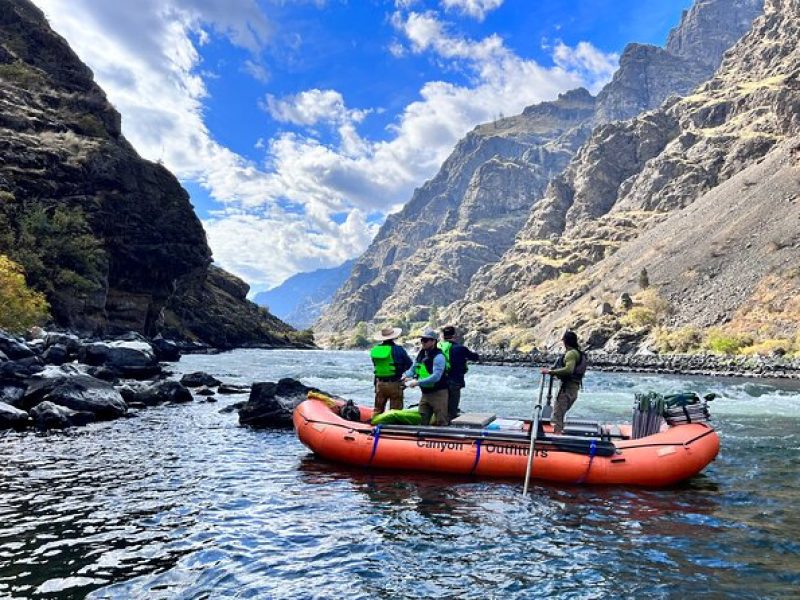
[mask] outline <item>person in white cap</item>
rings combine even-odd
[[[401,380],[404,371],[410,367],[412,362],[405,349],[395,344],[394,340],[402,334],[402,328],[387,327],[380,330],[373,338],[380,343],[373,347],[370,354],[374,369],[374,384],[375,390],[374,415],[384,412],[388,400],[391,410],[403,409],[403,387]]]
[[[424,330],[420,337],[422,348],[412,366],[405,373],[403,379],[407,387],[420,387],[422,395],[419,405],[422,425],[430,425],[431,415],[435,416],[435,425],[444,426],[449,425],[448,404],[448,379],[445,372],[446,364],[444,354],[437,346],[438,336],[431,328]]]

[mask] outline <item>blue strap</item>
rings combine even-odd
[[[470,471],[470,474],[473,474],[478,465],[480,459],[481,453],[481,445],[482,439],[477,439],[475,443],[476,447],[476,455],[474,463]]]
[[[373,430],[374,441],[372,451],[370,458],[368,462],[368,466],[371,465],[376,454],[377,449],[381,430],[381,425],[376,425]]]
[[[589,460],[586,471],[583,476],[579,479],[577,483],[581,484],[585,482],[592,464],[594,458],[596,454],[597,447],[596,440],[592,440],[590,445]]]

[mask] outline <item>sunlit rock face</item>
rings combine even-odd
[[[502,258],[516,243],[525,244],[522,228],[544,210],[543,201],[571,206],[571,198],[545,197],[551,183],[568,195],[568,190],[557,181],[597,125],[629,118],[657,107],[672,94],[686,94],[711,75],[725,52],[748,28],[760,9],[750,0],[720,0],[701,3],[685,13],[680,25],[671,34],[667,50],[633,43],[622,54],[619,71],[595,99],[586,90],[574,90],[553,101],[529,107],[520,115],[477,127],[458,144],[437,175],[418,189],[401,212],[389,217],[367,252],[356,263],[354,270],[314,328],[321,333],[346,330],[360,321],[378,322],[403,317],[426,319],[432,307],[443,307],[475,295],[506,293],[508,282],[497,283],[493,292],[487,292],[485,271],[496,264],[503,271]],[[632,150],[619,135],[616,142],[622,152],[616,176],[636,170],[629,158]],[[541,224],[550,236],[563,227],[555,220],[567,217],[547,212],[547,223]],[[447,313],[460,320],[459,309]],[[598,207],[588,213],[602,213],[605,209]],[[608,193],[598,192],[609,204]],[[607,186],[614,185],[611,173]]]

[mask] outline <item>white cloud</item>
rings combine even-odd
[[[615,53],[605,54],[587,42],[579,42],[577,46],[573,48],[565,45],[562,41],[558,41],[553,52],[554,62],[561,67],[578,73],[587,81],[589,89],[594,92],[598,91],[612,77],[618,66],[619,55]]]
[[[442,5],[448,10],[455,10],[459,12],[473,17],[480,21],[484,20],[486,14],[498,8],[503,4],[504,0],[442,0]]]
[[[471,79],[466,85],[431,80],[420,89],[418,99],[405,107],[392,124],[388,138],[379,142],[362,137],[357,126],[372,108],[350,109],[338,90],[303,90],[283,98],[267,96],[265,106],[275,120],[305,127],[324,125],[337,133],[333,142],[323,143],[313,131],[283,133],[256,143],[265,149],[265,164],[254,164],[217,142],[205,124],[204,105],[207,93],[198,47],[214,35],[225,35],[234,43],[250,50],[253,74],[268,74],[260,53],[273,28],[254,0],[140,0],[134,4],[101,0],[35,0],[45,11],[55,28],[90,67],[123,117],[123,132],[145,158],[163,161],[180,179],[198,182],[221,204],[220,212],[204,222],[214,255],[218,263],[259,287],[273,286],[296,271],[334,265],[365,250],[378,226],[366,224],[365,215],[396,210],[411,197],[412,190],[434,174],[459,138],[480,122],[490,121],[497,113],[516,114],[526,105],[552,98],[569,88],[593,83],[603,70],[602,54],[593,55],[590,48],[560,49],[557,67],[547,68],[514,55],[497,35],[475,41],[452,35],[433,13],[395,14],[392,22],[412,53],[428,52],[461,68]],[[400,56],[405,51],[399,39],[393,52]],[[399,5],[408,6],[413,2],[398,0]],[[348,214],[343,223],[336,215]]]

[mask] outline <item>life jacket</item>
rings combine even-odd
[[[394,361],[393,352],[394,344],[378,344],[372,348],[370,355],[374,366],[374,374],[376,378],[383,379],[389,379],[397,376],[397,369]]]
[[[588,362],[586,353],[576,348],[572,348],[569,350],[575,350],[580,355],[572,374],[571,375],[561,376],[558,378],[563,382],[571,382],[580,384],[582,387],[582,382],[588,366]],[[566,353],[560,357],[556,365],[559,368],[564,366]]]
[[[446,373],[449,373],[451,369],[451,361],[450,356],[451,350],[454,345],[451,341],[441,341],[437,343],[437,347],[441,350],[445,357],[446,365]],[[464,373],[468,373],[468,365],[464,364]]]
[[[433,363],[436,356],[443,353],[438,347],[434,347],[432,351],[425,358],[425,350],[420,351],[416,358],[415,374],[418,380],[422,380],[430,377],[433,373]],[[448,388],[447,368],[437,383],[429,385],[421,385],[420,387],[423,391],[430,392]]]

